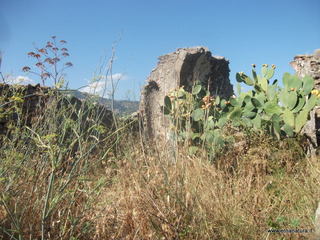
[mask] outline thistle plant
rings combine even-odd
[[[21,69],[25,72],[29,72],[35,75],[40,77],[43,86],[45,86],[46,81],[50,79],[53,81],[54,87],[58,89],[62,87],[64,83],[64,70],[74,65],[71,62],[67,61],[63,63],[61,62],[70,56],[67,48],[64,47],[67,42],[63,40],[58,41],[56,36],[52,36],[50,41],[48,41],[44,47],[40,48],[35,48],[35,51],[28,52],[28,56],[35,60],[35,67],[33,70],[30,66],[25,66]]]

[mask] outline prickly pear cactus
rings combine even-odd
[[[319,96],[314,88],[314,81],[311,77],[307,76],[301,79],[298,76],[287,73],[284,74],[282,79],[283,87],[278,86],[277,80],[270,82],[274,74],[275,67],[273,64],[270,68],[268,65],[264,64],[259,75],[257,74],[254,64],[252,71],[253,79],[242,73],[237,73],[236,76],[237,81],[253,87],[254,89],[246,93],[240,94],[239,99],[240,101],[244,100],[242,117],[251,119],[253,121],[247,122],[247,125],[251,125],[258,129],[262,127],[266,128],[272,134],[279,138],[282,136],[288,136],[290,137],[300,133],[302,127],[306,124],[311,110],[320,103]]]
[[[233,96],[229,99],[222,99],[219,97],[214,97],[199,84],[194,86],[191,93],[187,92],[182,88],[176,90],[165,97],[163,112],[168,115],[173,125],[173,131],[178,139],[194,145],[190,148],[193,152],[197,150],[197,145],[203,145],[212,152],[212,149],[216,152],[229,141],[223,134],[223,128],[228,123],[236,127],[243,127],[253,129],[262,132],[266,132],[279,139],[285,137],[293,137],[298,135],[308,120],[309,114],[316,105],[320,105],[320,92],[314,89],[314,79],[306,75],[303,79],[285,72],[283,76],[282,86],[279,86],[277,80],[271,80],[274,75],[275,68],[274,64],[270,67],[264,64],[259,75],[256,71],[256,66],[253,65],[251,78],[242,72],[236,74],[236,78],[240,85],[242,82],[253,89],[246,92],[241,92],[241,86],[238,86],[238,96]]]

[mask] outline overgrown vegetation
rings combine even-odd
[[[314,211],[320,198],[320,162],[317,157],[311,158],[306,156],[304,138],[298,135],[301,123],[297,120],[300,112],[312,110],[317,95],[309,78],[299,82],[296,77],[285,75],[283,89],[269,82],[272,69],[265,66],[261,76],[251,79],[243,74],[238,74],[238,80],[253,86],[253,90],[230,99],[211,98],[202,86],[195,86],[191,94],[180,88],[166,98],[164,111],[172,120],[173,140],[177,140],[174,158],[169,148],[155,144],[151,145],[142,138],[137,119],[117,119],[117,126],[114,125],[112,116],[105,122],[106,109],[97,107],[95,100],[89,97],[79,102],[56,91],[44,93],[51,99],[28,123],[24,119],[28,116],[21,108],[25,99],[13,85],[8,96],[3,95],[0,101],[1,116],[10,122],[10,130],[0,136],[0,239],[227,239],[308,239],[312,237]],[[305,230],[309,232],[279,233],[267,231],[271,229]],[[293,88],[285,83],[287,77],[297,82]],[[288,94],[289,98],[282,98],[282,94]],[[294,116],[294,121],[286,116]]]
[[[212,157],[228,144],[234,142],[233,131],[254,131],[258,133],[263,133],[281,139],[288,137],[298,137],[301,130],[308,120],[310,113],[316,105],[320,105],[320,96],[318,91],[314,89],[314,81],[311,77],[307,76],[301,79],[296,76],[285,73],[283,77],[283,87],[278,86],[278,80],[270,81],[274,74],[275,66],[270,67],[262,65],[261,75],[256,74],[255,65],[252,70],[253,78],[249,77],[243,73],[237,73],[236,77],[238,82],[242,82],[254,89],[247,92],[241,92],[241,85],[237,87],[239,88],[238,96],[233,96],[229,99],[222,99],[218,96],[214,97],[210,96],[210,92],[199,84],[195,85],[191,93],[184,90],[183,87],[174,91],[164,99],[164,113],[169,116],[173,125],[173,138],[192,145],[188,150],[192,153],[196,153],[200,148],[205,147]],[[230,128],[233,128],[232,135],[225,133],[226,127],[230,133]]]
[[[81,220],[94,197],[100,190],[101,181],[93,181],[96,172],[100,172],[101,166],[113,149],[115,144],[122,139],[123,134],[118,135],[119,139],[115,139],[115,132],[121,133],[126,126],[121,126],[115,131],[110,120],[107,124],[103,121],[105,112],[88,100],[80,105],[71,99],[53,92],[51,100],[40,114],[32,119],[31,126],[26,125],[24,120],[26,116],[17,112],[19,121],[12,121],[10,128],[0,139],[1,147],[0,155],[1,161],[0,173],[1,187],[1,232],[3,236],[14,237],[20,239],[28,238],[35,239],[49,239],[53,237],[69,239],[78,235],[81,228],[81,237],[86,236],[86,223]],[[109,119],[113,118],[109,113]]]

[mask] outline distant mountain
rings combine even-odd
[[[128,115],[138,111],[139,105],[139,101],[119,100],[115,100],[114,103],[114,112],[119,114],[120,115]],[[106,106],[109,109],[111,109],[111,103],[112,103],[111,99],[104,98],[97,96],[92,95],[88,93],[81,92],[77,90],[71,90],[69,91],[63,91],[67,94],[75,97],[81,100],[87,98],[91,98],[95,100],[99,103]]]

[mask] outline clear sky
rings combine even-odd
[[[113,73],[123,77],[119,84],[116,96],[118,99],[131,98],[138,99],[141,87],[152,70],[156,65],[158,56],[174,51],[178,48],[196,46],[207,46],[213,54],[226,57],[230,62],[230,81],[235,84],[235,73],[240,71],[249,72],[253,63],[260,65],[264,63],[277,65],[277,77],[281,77],[284,72],[293,72],[289,64],[295,55],[312,53],[315,49],[320,48],[320,0],[174,0],[50,0],[0,0],[0,49],[3,53],[1,72],[5,74],[10,74],[13,78],[26,75],[20,70],[23,66],[31,64],[31,59],[27,57],[27,53],[33,50],[33,46],[43,46],[53,34],[69,43],[65,46],[69,49],[70,61],[75,65],[66,71],[70,88],[77,88],[87,84],[101,64],[101,58],[110,57],[113,44],[117,41],[116,50],[116,57],[113,67]],[[34,81],[39,80],[34,76],[28,75]]]

